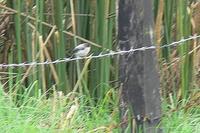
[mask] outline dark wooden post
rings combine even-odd
[[[156,58],[155,49],[150,49],[152,50],[138,51],[133,53],[121,55],[120,58],[120,69],[121,93],[121,105],[120,103],[121,111],[121,118],[124,120],[126,117],[126,111],[130,106],[133,113],[134,119],[132,119],[136,121],[136,130],[138,132],[140,126],[143,132],[151,133],[158,132],[162,132],[160,129],[156,128],[160,120],[161,114],[161,106],[159,84],[159,77],[158,72],[156,68]],[[118,30],[119,46],[121,50],[128,50],[131,48],[138,48],[146,46],[153,46],[153,21],[152,0],[118,0]],[[128,127],[125,124],[123,128]],[[132,129],[133,133],[135,130]]]

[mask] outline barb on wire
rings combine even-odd
[[[26,62],[22,63],[14,64],[16,63],[10,64],[0,64],[1,69],[3,67],[18,67],[33,66],[44,65],[55,64],[69,62],[78,60],[87,59],[91,58],[91,59],[107,57],[108,56],[122,55],[128,53],[130,53],[138,51],[143,51],[152,49],[163,48],[174,46],[181,45],[185,42],[190,40],[194,40],[195,39],[200,38],[200,35],[194,35],[196,36],[191,36],[187,38],[179,40],[180,41],[172,42],[173,43],[163,45],[159,47],[153,46],[137,48],[133,49],[133,48],[129,50],[125,51],[121,50],[123,51],[115,51],[109,50],[108,52],[104,53],[101,52],[101,53],[97,55],[93,55],[85,57],[66,58],[56,59],[58,60],[50,61],[46,60],[45,62],[37,62],[35,61],[27,63]]]

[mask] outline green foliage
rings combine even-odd
[[[5,85],[0,87],[0,131],[21,133],[32,132],[85,132],[89,131],[93,132],[97,131],[101,132],[106,131],[120,132],[118,102],[118,94],[112,89],[116,86],[109,84],[109,82],[118,79],[118,60],[106,57],[100,59],[86,60],[48,65],[2,69],[1,72],[8,75],[1,81]],[[7,0],[3,2],[8,8],[2,8],[0,12],[6,15],[8,10],[11,13],[8,25],[12,25],[6,29],[6,35],[3,44],[4,49],[1,59],[4,58],[1,63],[13,63],[30,62],[34,61],[41,62],[48,60],[55,60],[71,56],[71,50],[80,43],[87,42],[92,46],[92,50],[91,54],[98,54],[107,50],[105,49],[115,49],[115,41],[117,37],[115,32],[116,14],[115,4],[116,0],[60,0],[56,1],[46,0],[37,0],[33,1],[29,0]],[[194,58],[198,56],[198,51],[194,54],[190,52],[194,47],[196,42],[188,41],[175,48],[165,48],[157,51],[160,62],[161,83],[163,95],[165,100],[170,97],[171,103],[164,101],[164,116],[161,124],[165,132],[182,132],[186,133],[199,132],[199,108],[184,110],[185,104],[179,104],[180,101],[188,98],[193,90],[193,85],[197,86],[200,84],[195,81],[195,62]],[[191,5],[188,0],[154,0],[154,4],[155,22],[160,21],[155,27],[161,33],[155,38],[161,42],[156,46],[162,46],[162,44],[168,44],[180,39],[185,38],[196,33],[193,29],[192,22]],[[70,118],[65,119],[67,114],[75,108],[75,112]],[[61,91],[66,94],[64,97],[55,94]],[[160,14],[162,19],[156,19]],[[10,46],[6,52],[7,46]],[[177,62],[173,61],[178,58]],[[176,110],[173,112],[169,111]]]
[[[73,47],[86,40],[86,42],[91,42],[93,52],[98,54],[106,49],[111,49],[115,35],[113,31],[114,27],[115,19],[109,16],[110,14],[115,12],[115,0],[107,1],[108,0],[91,2],[87,0],[79,1],[56,1],[50,2],[49,0],[23,1],[18,0],[16,1],[7,1],[8,6],[13,9],[7,9],[15,14],[9,17],[14,17],[14,24],[15,32],[10,32],[9,34],[14,37],[11,42],[13,52],[8,53],[7,59],[10,63],[33,62],[31,61],[43,62],[47,60],[55,60],[71,56]],[[31,96],[38,96],[46,92],[51,93],[53,88],[60,90],[66,94],[72,91],[80,76],[82,70],[86,61],[79,62],[62,63],[46,66],[42,65],[38,66],[22,68],[8,69],[9,72],[18,72],[17,79],[13,79],[13,77],[9,76],[9,88],[13,88],[16,89],[18,94],[22,94],[24,90],[22,88],[28,86],[37,80],[38,81],[37,85],[31,92]],[[95,60],[90,64],[84,74],[84,78],[82,78],[78,88],[78,91],[83,94],[91,95],[98,97],[105,95],[106,89],[111,88],[103,86],[111,80],[111,71],[110,73],[111,63],[111,59],[107,58],[108,59]],[[12,85],[15,82],[19,83],[17,87]],[[16,43],[16,48],[12,46]],[[16,54],[18,58],[13,58]],[[116,73],[115,73],[112,77],[116,77]],[[91,41],[97,42],[95,44]],[[56,28],[53,29],[55,24]]]
[[[177,101],[170,101],[173,103],[169,104],[168,105],[166,101],[164,101],[163,108],[163,114],[164,116],[162,120],[162,124],[163,130],[164,132],[183,133],[197,133],[200,131],[198,127],[200,123],[199,114],[200,109],[199,106],[192,105],[192,108],[187,108],[191,101],[189,99],[187,100],[183,99],[183,100],[179,102]]]
[[[15,10],[9,9],[15,14],[10,16],[14,18],[14,32],[8,32],[12,37],[11,45],[12,52],[8,53],[8,58],[5,59],[10,63],[15,63],[36,61],[41,62],[47,60],[54,60],[71,56],[71,51],[78,43],[87,42],[92,46],[92,54],[98,54],[108,49],[114,49],[116,36],[115,31],[115,0],[101,0],[91,1],[87,0],[77,1],[71,0],[67,1],[51,2],[47,0],[25,1],[21,1],[7,1],[8,6]],[[45,66],[44,65],[31,67],[25,69],[19,68],[4,70],[10,72],[18,72],[17,79],[13,79],[13,77],[9,76],[9,88],[13,88],[13,82],[19,83],[19,85],[14,87],[17,91],[18,94],[23,93],[22,87],[26,87],[34,81],[38,79],[38,86],[32,90],[31,94],[37,96],[46,92],[47,91],[51,93],[53,88],[63,91],[66,94],[72,91],[79,78],[86,61],[79,62],[74,62],[62,63]],[[168,44],[176,40],[187,37],[192,34],[191,15],[187,9],[189,4],[187,0],[183,1],[163,0],[155,0],[154,3],[155,21],[157,21],[157,16],[161,15],[160,25],[156,25],[155,29],[160,29],[160,36],[155,39],[160,39],[161,44]],[[118,68],[117,61],[106,57],[105,58],[92,60],[79,84],[77,91],[86,95],[99,98],[104,96],[106,91],[110,88],[109,81],[115,80],[118,75],[118,70],[113,68]],[[176,48],[165,48],[159,51],[160,60],[170,64],[177,57],[181,59],[176,70],[170,67],[168,69],[169,72],[177,71],[181,74],[175,76],[172,84],[168,85],[177,93],[177,97],[187,97],[193,76],[193,58],[192,54],[188,55],[192,42],[186,42]],[[13,58],[17,54],[17,59]],[[163,4],[163,9],[161,8],[161,4]],[[17,47],[13,47],[15,43]],[[180,90],[175,90],[180,87]],[[161,70],[163,67],[161,63],[161,65]],[[176,80],[178,83],[174,83]]]
[[[20,104],[16,105],[13,101],[12,97],[12,93],[7,94],[3,92],[3,88],[4,87],[0,86],[0,114],[1,118],[0,124],[1,124],[0,128],[1,132],[10,133],[8,132],[24,133],[29,132],[34,133],[39,132],[43,133],[50,132],[84,132],[91,131],[96,129],[100,131],[108,131],[110,130],[114,131],[118,131],[119,127],[113,129],[112,125],[113,126],[117,125],[118,121],[118,107],[117,109],[118,103],[117,96],[116,92],[110,90],[104,98],[103,100],[99,100],[98,105],[96,106],[89,105],[89,99],[85,96],[77,96],[73,98],[76,100],[69,100],[73,97],[69,96],[62,96],[55,93],[46,101],[44,95],[37,98],[29,96],[29,91],[19,97],[23,97]],[[35,84],[33,84],[25,90],[31,90]],[[103,127],[105,128],[98,128]]]
[[[112,132],[117,133],[121,131],[121,126],[119,117],[118,102],[118,93],[112,89],[108,91],[103,99],[99,100],[98,104],[94,106],[90,105],[90,101],[87,96],[82,96],[77,94],[73,95],[73,94],[66,96],[61,95],[57,95],[56,92],[47,100],[44,95],[37,98],[29,96],[29,91],[20,96],[23,97],[20,104],[17,105],[13,102],[12,93],[6,93],[3,91],[3,87],[1,84],[0,89],[0,130],[1,132],[10,133],[10,132],[15,133],[24,133],[28,132],[35,133],[51,133],[58,132],[62,133],[67,132],[73,133],[80,132]],[[176,100],[169,104],[165,100],[163,103],[163,111],[164,109],[161,125],[164,132],[183,133],[198,133],[199,131],[200,120],[199,117],[200,108],[197,106],[193,108],[186,108],[189,103],[189,100],[186,101],[182,100],[175,108],[174,103],[178,102]],[[25,90],[30,90],[35,87],[35,83],[28,88]],[[74,100],[70,99],[74,97]]]
[[[161,62],[161,73],[163,72],[164,75],[161,74],[161,78],[163,75],[163,79],[167,79],[167,83],[166,80],[161,81],[165,90],[166,95],[169,95],[169,92],[173,91],[174,94],[176,94],[176,98],[182,97],[187,98],[192,87],[192,83],[199,81],[192,82],[193,78],[194,70],[193,57],[197,57],[199,55],[190,51],[195,47],[192,47],[196,44],[192,41],[188,41],[181,44],[175,48],[170,47],[159,50],[158,49]],[[192,26],[192,20],[194,24],[195,23],[192,17],[196,14],[192,14],[192,5],[190,5],[189,1],[185,0],[176,0],[178,1],[170,0],[155,0],[154,3],[155,7],[154,12],[156,13],[156,17],[160,17],[158,16],[161,15],[160,19],[156,19],[157,24],[155,28],[157,32],[161,32],[160,33],[160,37],[158,33],[157,34],[156,39],[161,40],[158,46],[162,46],[162,44],[168,44],[174,41],[181,40],[182,38],[186,38],[196,33]],[[168,75],[169,72],[172,75]]]

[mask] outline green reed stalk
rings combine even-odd
[[[42,27],[41,21],[43,21],[43,0],[39,1],[41,0],[36,0],[36,4],[35,15],[36,19],[35,24],[35,30],[34,32],[36,33],[33,33],[34,35],[32,39],[34,39],[34,41],[32,43],[32,52],[31,57],[32,55],[32,60],[37,60],[36,57],[36,56],[38,52],[40,47],[39,48],[39,44],[38,40],[39,41],[38,37],[39,35],[37,34],[42,34],[42,30],[43,26]],[[36,85],[35,84],[33,91],[34,89],[34,95],[36,96],[41,95],[38,93],[41,93],[43,88],[42,87],[42,78],[40,72],[41,74],[41,67],[37,66],[32,69],[33,75],[34,82],[35,81],[39,80],[38,81]]]
[[[64,28],[63,22],[64,18],[62,14],[64,13],[64,7],[63,9],[64,1],[58,0],[60,1],[55,1],[55,0],[53,1],[54,11],[54,17],[55,25],[57,26],[58,30],[58,38],[54,38],[57,39],[53,42],[56,42],[53,47],[55,50],[55,59],[64,58],[65,56],[65,47],[64,36],[63,32]],[[59,81],[60,83],[58,88],[64,92],[70,92],[68,84],[68,82],[66,70],[66,64],[64,63],[62,64],[57,64],[56,67],[58,73]]]
[[[114,10],[114,6],[112,5],[115,5],[114,1],[110,1],[104,0],[99,1],[97,0],[96,4],[96,40],[98,44],[102,44],[102,47],[107,49],[111,49],[112,47],[112,20],[111,22],[108,18],[109,14],[113,12]],[[108,82],[109,82],[110,76],[111,59],[109,58],[103,58],[105,59],[100,59],[99,78],[99,82],[100,80],[99,86],[97,89],[97,95],[98,97],[102,97],[105,94]],[[100,49],[99,51],[101,51]]]
[[[190,55],[188,55],[189,49],[189,43],[191,42],[186,42],[179,46],[179,54],[182,58],[183,55],[187,55],[186,56],[181,62],[181,93],[183,97],[187,97],[188,95],[190,85],[192,70],[192,62],[190,60]],[[189,16],[187,10],[187,5],[188,1],[186,0],[178,0],[177,3],[177,38],[178,40],[182,38],[182,37],[186,37],[192,34],[191,32],[191,28],[187,28],[190,27],[191,27]]]
[[[74,34],[77,34],[77,26],[75,14],[75,4],[74,0],[70,0],[70,4],[71,14],[72,30]],[[80,62],[78,61],[76,61],[77,79],[79,80],[81,73],[81,69],[84,68],[80,66]],[[85,82],[86,81],[82,80],[81,79],[82,83],[81,82],[77,85],[79,85],[79,93],[82,94],[83,94],[83,84],[85,84]],[[78,42],[76,37],[73,37],[74,41],[74,46],[78,46],[77,45]]]
[[[22,49],[23,45],[22,47],[21,33],[22,29],[21,24],[22,23],[21,18],[20,11],[21,13],[21,4],[22,6],[21,0],[16,0],[15,3],[14,5],[13,3],[14,9],[18,11],[14,16],[14,19],[15,33],[17,50],[17,62],[20,63],[23,61]],[[17,68],[17,72],[18,74],[16,80],[16,82],[19,82],[21,80],[22,76],[22,72],[23,72],[22,68]],[[22,94],[23,92],[23,90],[20,84],[18,86],[17,84],[16,90],[17,94]]]
[[[167,43],[167,44],[173,42],[174,38],[173,37],[173,25],[174,25],[173,21],[173,17],[172,13],[173,15],[175,11],[174,8],[175,10],[174,6],[175,4],[174,0],[165,0],[164,3],[164,25],[163,23],[164,29],[164,44]],[[169,58],[170,54],[170,48],[164,48],[162,51],[162,55],[160,56],[166,59],[169,60],[170,56]]]
[[[24,22],[25,20],[25,24],[24,29],[25,35],[24,33],[25,39],[26,47],[25,45],[26,53],[26,60],[29,62],[33,61],[32,60],[32,48],[31,50],[32,44],[32,38],[33,40],[32,36],[32,33],[33,31],[28,24],[29,23],[29,19],[27,18],[25,18]],[[32,76],[36,74],[33,73],[33,75],[27,77],[28,83],[29,84],[30,84],[37,79]],[[28,6],[30,7],[31,5],[27,5],[26,4],[25,9],[26,14],[31,14],[32,9],[31,11],[28,7]],[[31,95],[35,95],[32,93],[34,93],[32,90]]]
[[[92,27],[90,25],[90,17],[88,16],[84,16],[76,15],[77,32],[77,36],[78,35],[82,37],[90,40],[90,38],[89,38],[91,33],[89,31]],[[89,9],[91,3],[87,0],[82,0],[84,1],[77,1],[77,5],[76,14],[90,14]],[[88,78],[89,78],[88,75],[88,70],[90,69],[86,69],[86,72],[84,76],[82,81],[83,89],[83,93],[89,97],[90,97],[89,89],[88,86],[89,86],[88,81],[89,83]],[[85,60],[82,65],[83,67],[81,68],[84,68],[87,61]],[[78,41],[79,43],[81,42],[79,41]]]

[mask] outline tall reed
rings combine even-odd
[[[13,51],[9,53],[8,59],[9,63],[19,63],[24,62],[54,60],[71,56],[71,52],[74,47],[80,43],[87,42],[91,42],[92,49],[90,54],[98,54],[101,52],[106,52],[106,49],[115,49],[116,38],[115,29],[115,4],[116,0],[80,0],[82,1],[70,0],[66,1],[62,0],[57,1],[47,0],[26,1],[20,0],[10,1],[12,0],[7,0],[6,5],[12,9],[5,9],[13,13],[13,21],[14,33],[10,32],[9,33],[13,38],[11,43]],[[54,87],[58,90],[67,93],[71,92],[76,84],[79,83],[77,91],[83,94],[99,98],[104,96],[107,90],[113,87],[109,81],[117,79],[117,61],[109,57],[99,59],[92,59],[80,80],[80,76],[87,61],[61,63],[52,65],[38,66],[23,68],[8,69],[8,73],[17,72],[18,74],[16,79],[9,75],[9,88],[17,88],[19,89],[18,93],[23,93],[22,88],[27,86],[34,82],[35,83],[34,88],[31,92],[30,95],[38,96],[47,91],[50,95]],[[160,32],[158,36],[160,40],[159,47],[162,44],[168,44],[174,41],[188,36],[192,34],[190,21],[191,17],[187,9],[190,4],[187,0],[154,0],[155,23],[159,21],[155,28]],[[159,50],[159,58],[167,64],[169,64],[177,57],[182,58],[181,62],[177,65],[179,67],[172,67],[169,65],[167,71],[171,73],[172,78],[168,78],[164,87],[170,86],[174,93],[177,93],[177,97],[181,96],[186,97],[188,96],[192,75],[192,57],[188,54],[191,42],[186,42],[176,48],[166,48]],[[166,68],[163,64],[162,64],[161,68]],[[160,18],[156,19],[159,14]]]

